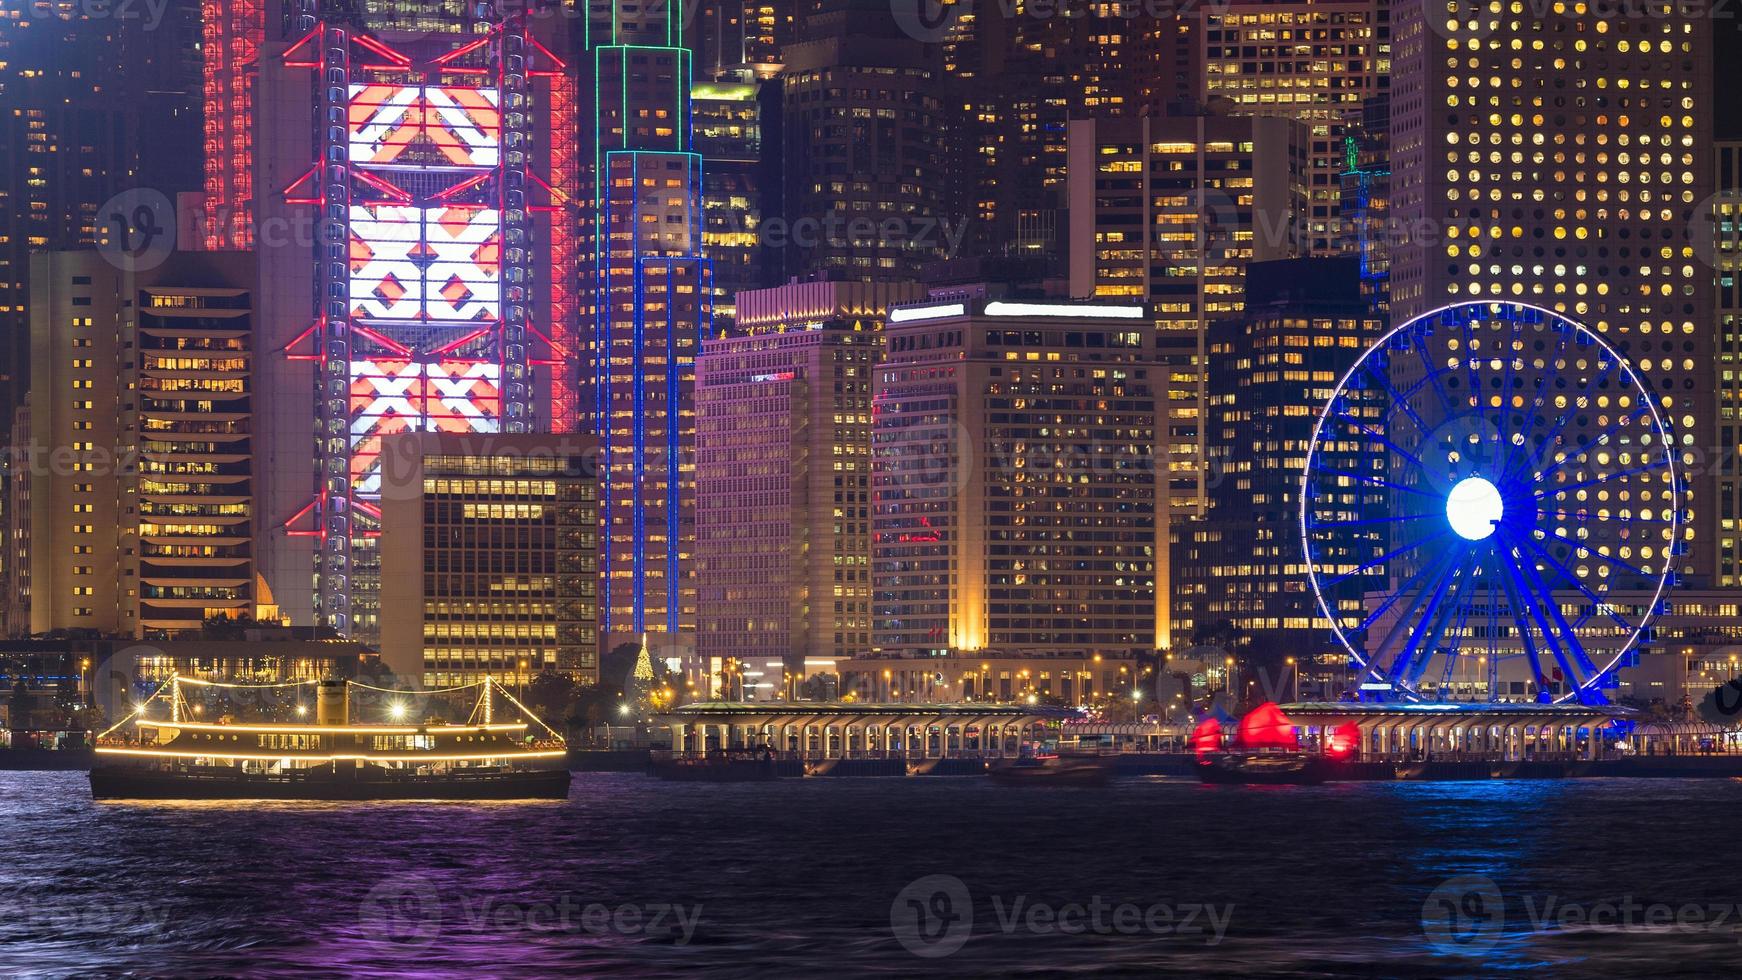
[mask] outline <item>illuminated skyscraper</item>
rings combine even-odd
[[[1071,294],[1121,302],[1146,302],[1152,314],[1157,356],[1167,371],[1166,397],[1171,513],[1175,520],[1189,520],[1206,512],[1208,471],[1205,450],[1205,363],[1209,323],[1241,312],[1247,263],[1295,256],[1301,253],[1300,220],[1305,205],[1306,133],[1302,124],[1279,118],[1182,116],[1110,121],[1072,120],[1069,139],[1070,267]]]
[[[1342,218],[1339,175],[1346,170],[1344,140],[1352,124],[1360,123],[1363,101],[1384,93],[1390,80],[1390,0],[1239,0],[1211,5],[1202,11],[1202,58],[1208,103],[1232,114],[1274,116],[1297,120],[1308,126],[1310,135],[1305,234],[1310,255],[1329,255],[1352,249]]]
[[[701,337],[711,330],[712,270],[703,253],[704,215],[702,158],[692,142],[691,95],[692,61],[676,6],[661,2],[637,5],[599,0],[591,5],[581,46],[594,115],[582,139],[593,169],[587,204],[589,325],[578,410],[599,441],[602,475],[600,624],[603,643],[612,644],[649,632],[675,637],[694,630],[694,365]]]
[[[1227,621],[1258,651],[1280,661],[1285,654],[1305,659],[1332,648],[1308,584],[1299,531],[1301,477],[1318,418],[1317,407],[1328,401],[1345,371],[1385,330],[1363,294],[1359,259],[1349,256],[1250,264],[1244,312],[1213,323],[1209,331],[1207,445],[1216,478],[1207,519],[1180,527],[1174,554],[1174,630],[1184,638]],[[1375,521],[1365,549],[1342,559],[1351,568],[1385,553],[1384,526]],[[1360,605],[1365,588],[1384,580],[1354,575],[1329,601]],[[1381,518],[1381,496],[1356,490],[1350,520]],[[1368,446],[1347,446],[1345,470],[1355,472],[1373,463]],[[1331,660],[1340,679],[1347,654]],[[1371,419],[1382,419],[1384,405],[1373,405]]]
[[[1141,305],[1005,300],[953,294],[890,310],[884,336],[886,354],[873,383],[871,510],[874,653],[880,657],[941,663],[946,659],[976,663],[995,654],[1036,658],[1134,657],[1168,646],[1165,437],[1161,422],[1162,373],[1155,361],[1155,337]]]
[[[1394,4],[1394,78],[1391,96],[1392,206],[1396,227],[1411,230],[1411,242],[1392,249],[1391,296],[1394,322],[1454,301],[1515,300],[1548,308],[1586,324],[1629,359],[1651,389],[1684,452],[1692,547],[1677,567],[1702,577],[1719,571],[1719,523],[1715,472],[1703,455],[1715,451],[1713,271],[1705,210],[1713,190],[1711,20],[1707,9],[1656,0],[1620,10],[1600,4],[1514,4],[1401,0]],[[1644,406],[1595,405],[1594,428],[1628,427]]]
[[[871,376],[880,358],[882,317],[890,301],[915,301],[926,295],[919,285],[812,281],[742,294],[744,335],[706,341],[698,365],[698,577],[701,596],[696,652],[715,674],[733,660],[759,671],[781,691],[780,672],[798,681],[870,649],[871,570],[870,565]]]
[[[162,0],[149,13],[142,4],[123,17],[118,6],[66,0],[34,0],[28,3],[6,3],[0,11],[0,270],[0,412],[9,413],[21,403],[30,383],[28,288],[30,253],[94,247],[115,219],[101,208],[124,189],[149,188],[169,196],[195,188],[199,164],[179,139],[193,134],[197,84],[192,33],[196,12],[187,0]]]
[[[695,150],[704,157],[704,249],[713,266],[713,302],[717,331],[731,333],[736,316],[736,297],[739,292],[763,287],[764,253],[761,244],[764,214],[769,200],[769,173],[763,162],[765,102],[759,97],[765,85],[756,81],[747,69],[726,72],[710,82],[697,82],[692,92]],[[778,99],[778,83],[766,83],[767,93]]]
[[[397,432],[526,433],[574,419],[580,241],[571,209],[578,190],[579,160],[575,138],[576,76],[564,56],[570,19],[553,5],[508,1],[345,4],[312,0],[268,0],[249,111],[255,113],[252,172],[217,175],[207,184],[243,199],[208,201],[215,209],[251,212],[263,264],[261,374],[264,462],[258,533],[267,579],[293,622],[317,621],[352,636],[369,637],[377,625],[382,437]],[[249,27],[239,19],[221,21],[243,35]]]
[[[197,632],[206,618],[273,617],[270,598],[256,587],[252,540],[254,310],[255,263],[247,253],[177,253],[150,270],[122,272],[102,253],[93,251],[44,253],[33,258],[32,354],[36,362],[26,443],[15,448],[27,482],[30,512],[20,524],[20,547],[29,567],[15,584],[30,591],[29,633],[79,628],[135,637]]]
[[[963,229],[946,212],[945,117],[941,91],[941,61],[934,49],[903,32],[891,17],[890,4],[876,0],[826,0],[802,20],[798,42],[787,49],[783,88],[783,208],[787,226],[779,254],[782,273],[791,279],[830,270],[863,281],[914,281],[928,263],[948,257],[951,235]]]

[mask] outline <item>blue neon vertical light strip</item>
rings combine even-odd
[[[667,517],[666,580],[667,631],[675,635],[679,629],[680,591],[679,542],[681,499],[679,426],[676,418],[668,417],[667,426],[665,504]],[[680,405],[680,373],[677,367],[677,321],[673,299],[676,289],[674,270],[676,263],[669,261],[665,263],[666,276],[664,301],[666,312],[666,401],[668,416],[677,412]]]
[[[640,154],[635,154],[631,161],[631,184],[633,196],[632,227],[636,253],[635,306],[633,317],[634,364],[633,368],[634,438],[634,512],[633,551],[634,628],[637,633],[645,632],[646,582],[646,541],[645,532],[646,510],[646,437],[645,414],[646,400],[644,351],[645,339],[645,278],[642,268],[640,234]]]

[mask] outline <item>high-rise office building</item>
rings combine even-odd
[[[839,270],[852,279],[913,282],[928,263],[947,257],[962,228],[946,211],[945,105],[940,90],[942,63],[935,49],[904,33],[891,16],[889,4],[870,0],[827,0],[802,20],[797,42],[786,49],[783,81],[783,228],[778,240],[771,239],[783,275],[794,278]]]
[[[133,637],[196,632],[207,618],[275,617],[271,597],[257,586],[253,550],[253,395],[255,266],[249,253],[177,253],[152,271],[122,272],[97,251],[46,253],[32,261],[32,352],[36,361],[26,442],[14,449],[14,464],[27,472],[29,515],[21,530],[30,586],[30,632],[83,628]]]
[[[1714,143],[1716,196],[1712,204],[1712,255],[1716,273],[1716,398],[1718,446],[1728,447],[1742,446],[1742,140],[1719,140]],[[1712,584],[1725,589],[1742,586],[1742,543],[1738,539],[1742,532],[1742,461],[1734,450],[1717,452],[1718,487],[1716,504],[1718,512],[1717,566]]]
[[[1205,363],[1209,323],[1241,312],[1246,264],[1301,254],[1300,219],[1304,209],[1307,143],[1303,125],[1286,119],[1197,115],[1113,121],[1075,120],[1069,125],[1070,295],[1147,304],[1165,382],[1170,510],[1176,520],[1189,520],[1206,512],[1208,471],[1205,454]]]
[[[712,303],[716,332],[731,333],[736,319],[736,295],[763,286],[764,254],[762,243],[763,220],[769,202],[770,169],[764,159],[764,86],[747,69],[723,72],[710,82],[697,82],[691,91],[695,149],[705,161],[703,181],[703,248],[713,267]],[[772,95],[778,87],[770,84],[767,89]]]
[[[590,435],[476,435],[408,431],[384,439],[382,571],[382,661],[412,686],[437,688],[476,683],[488,675],[510,685],[525,685],[541,672],[557,672],[582,684],[598,683],[597,592],[598,484]]]
[[[598,3],[592,5],[582,58],[596,116],[583,122],[584,152],[592,167],[586,198],[588,333],[578,412],[599,443],[602,476],[600,625],[603,642],[614,645],[654,634],[650,647],[674,644],[695,625],[694,362],[702,337],[712,333],[713,268],[704,254],[703,159],[693,138],[691,108],[692,56],[675,6]]]
[[[304,0],[264,0],[258,23],[240,4],[209,24],[208,44],[223,49],[209,98],[214,111],[250,115],[255,145],[216,157],[207,205],[227,214],[247,213],[259,235],[261,262],[274,272],[261,283],[260,397],[262,478],[257,532],[263,570],[286,613],[297,623],[319,622],[354,638],[374,636],[379,588],[379,442],[398,432],[523,433],[570,423],[577,416],[581,245],[577,215],[581,156],[575,137],[578,79],[566,38],[573,19],[539,3],[463,2],[336,4]],[[264,24],[252,65],[245,55],[255,23]]]
[[[738,70],[748,70],[759,81],[774,78],[782,67],[783,49],[793,42],[797,16],[804,3],[799,0],[700,0],[695,9],[694,22],[690,29],[696,56],[696,70],[699,78],[713,79]]]
[[[1055,266],[1063,262],[1066,246],[1062,216],[1067,183],[1067,121],[1073,119],[1121,119],[1186,111],[1199,100],[1202,88],[1197,17],[1154,9],[1134,17],[1134,8],[1114,2],[1073,4],[1068,14],[1044,16],[1037,7],[1012,15],[1004,0],[963,0],[943,42],[948,123],[952,128],[947,146],[952,194],[948,210],[973,219],[960,251],[972,257],[1021,256]]]
[[[1208,447],[1215,479],[1207,519],[1181,527],[1175,550],[1173,628],[1183,638],[1229,622],[1254,649],[1280,661],[1285,654],[1304,659],[1332,648],[1309,587],[1299,531],[1301,481],[1321,406],[1327,402],[1348,368],[1385,330],[1363,293],[1358,257],[1350,256],[1255,263],[1249,266],[1244,312],[1212,324],[1209,339]],[[1367,552],[1326,559],[1353,568],[1385,553],[1383,527],[1375,521]],[[1377,580],[1355,574],[1330,601],[1361,607],[1363,593]],[[1353,490],[1349,520],[1376,519],[1381,495]],[[1327,447],[1327,453],[1348,452],[1346,471],[1356,472],[1372,466],[1370,446]],[[1374,404],[1372,418],[1377,426],[1386,406]],[[1331,663],[1341,679],[1346,654]]]
[[[1346,128],[1344,139],[1344,163],[1339,175],[1341,220],[1350,252],[1359,258],[1359,272],[1363,293],[1383,321],[1390,322],[1390,252],[1399,231],[1392,224],[1390,203],[1389,96],[1375,96],[1363,102],[1361,124]]]
[[[1363,101],[1384,94],[1391,78],[1389,0],[1238,0],[1211,6],[1201,11],[1205,97],[1209,105],[1230,114],[1276,116],[1297,120],[1309,128],[1309,143],[1304,234],[1309,255],[1327,255],[1348,251],[1352,246],[1341,212],[1340,175],[1347,169],[1344,141],[1352,125],[1360,122]]]
[[[1404,319],[1452,302],[1511,300],[1543,306],[1585,324],[1626,357],[1657,396],[1659,409],[1683,446],[1691,538],[1677,568],[1700,577],[1722,573],[1715,469],[1700,458],[1715,442],[1712,268],[1700,259],[1709,225],[1700,211],[1713,191],[1711,132],[1712,68],[1709,12],[1668,2],[1650,2],[1639,16],[1616,16],[1600,4],[1457,4],[1453,15],[1438,0],[1397,0],[1393,6],[1395,54],[1391,103],[1392,207],[1397,227],[1432,231],[1392,250],[1391,297],[1394,320]],[[1645,406],[1603,424],[1626,425]],[[1594,424],[1587,437],[1597,439],[1604,426]],[[1582,470],[1601,464],[1574,459]]]
[[[1046,659],[1132,658],[1169,645],[1164,396],[1165,372],[1155,358],[1155,335],[1141,305],[995,299],[963,293],[891,310],[884,334],[886,353],[873,385],[871,507],[874,656],[892,660],[977,663],[995,656]]]
[[[10,417],[29,388],[29,257],[32,253],[94,247],[113,231],[114,215],[100,212],[121,191],[145,187],[171,197],[198,184],[198,158],[178,136],[192,132],[194,95],[198,85],[189,32],[195,12],[185,0],[170,0],[148,11],[144,5],[122,17],[113,6],[63,0],[44,0],[0,9],[0,161],[0,303],[0,411]]]
[[[741,295],[755,332],[705,342],[698,362],[697,569],[700,600],[696,652],[715,675],[732,663],[746,666],[760,678],[745,681],[749,688],[788,696],[813,673],[831,673],[833,663],[869,652],[871,641],[871,560],[870,493],[872,433],[871,383],[880,355],[883,312],[891,301],[910,302],[924,297],[922,287],[860,282],[797,283]]]

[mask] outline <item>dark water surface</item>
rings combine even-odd
[[[730,785],[662,783],[637,775],[578,774],[568,804],[93,804],[82,773],[0,773],[0,974],[300,975],[631,976],[1009,975],[1372,976],[1722,976],[1742,976],[1741,782],[1616,780],[1367,784],[1242,789],[1134,778],[1105,789],[1001,787],[982,779],[812,780]]]

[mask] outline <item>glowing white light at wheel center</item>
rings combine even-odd
[[[1446,513],[1449,524],[1458,535],[1470,541],[1481,541],[1491,536],[1504,513],[1504,504],[1498,488],[1486,478],[1471,476],[1454,485],[1447,498]]]

